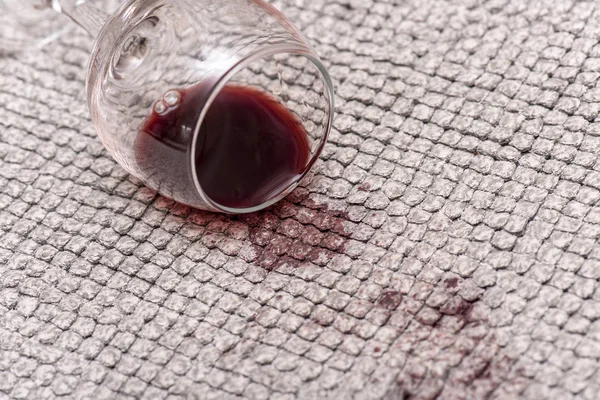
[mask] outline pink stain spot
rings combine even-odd
[[[402,294],[396,291],[385,291],[380,297],[377,301],[377,306],[391,310],[396,309],[400,304],[402,300]]]
[[[299,266],[301,262],[306,261],[319,266],[325,266],[336,254],[347,253],[346,244],[356,224],[349,221],[345,203],[334,203],[330,206],[318,196],[310,197],[306,189],[300,188],[287,198],[268,209],[260,212],[235,216],[218,215],[199,211],[192,211],[190,220],[208,227],[201,240],[209,248],[220,247],[221,241],[233,239],[242,243],[232,250],[232,255],[249,262],[253,262],[269,271],[279,268],[294,268]]]
[[[447,288],[455,288],[458,286],[459,278],[456,277],[452,277],[445,280],[444,283]]]

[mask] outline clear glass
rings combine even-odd
[[[197,208],[228,213],[253,212],[273,204],[291,192],[314,164],[322,150],[332,124],[334,95],[331,81],[323,64],[304,36],[277,10],[261,0],[131,0],[126,2],[104,23],[104,17],[85,1],[47,1],[54,9],[65,14],[97,37],[90,59],[86,85],[89,107],[100,138],[111,155],[129,172],[160,193],[177,201]],[[286,108],[301,127],[309,147],[309,155],[296,175],[271,190],[258,204],[246,204],[242,207],[220,204],[204,192],[198,172],[206,173],[200,152],[207,127],[203,126],[204,120],[221,93],[231,87],[249,88],[266,95]],[[140,134],[155,116],[178,109],[191,89],[196,93],[193,110],[186,110],[189,123],[179,130],[177,139],[148,151],[140,150]]]

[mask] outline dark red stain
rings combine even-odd
[[[195,224],[195,225],[206,226],[211,220],[215,218],[217,214],[205,211],[194,209],[193,209],[191,213],[188,217],[189,221]]]
[[[330,260],[334,257],[336,253],[331,251],[327,249],[323,249],[318,247],[314,247],[310,252],[307,257],[308,260],[317,265],[324,266],[328,264]]]
[[[303,187],[298,187],[300,188],[297,188],[290,194],[286,197],[286,200],[290,202],[289,204],[293,203],[298,204],[302,202],[308,198],[309,194],[309,190]],[[279,207],[284,206],[284,204],[280,204]]]
[[[396,300],[399,307],[396,311],[389,311],[393,319],[395,314],[402,314],[404,319],[411,319],[405,326],[398,328],[398,339],[386,352],[406,351],[406,342],[417,340],[410,350],[418,354],[423,351],[427,354],[437,353],[434,363],[445,362],[445,355],[453,357],[459,353],[463,361],[456,367],[460,372],[460,379],[449,375],[446,379],[446,388],[440,387],[440,391],[452,386],[467,388],[473,393],[480,393],[485,398],[503,382],[513,382],[518,387],[520,378],[518,372],[512,370],[516,360],[506,355],[503,348],[498,345],[485,315],[475,312],[477,301],[467,301],[456,294],[456,288],[460,286],[463,278],[453,276],[445,278],[437,286],[421,281],[416,282],[408,295],[401,297],[393,291],[385,291],[375,303],[379,306],[395,307],[394,299],[402,299]],[[386,399],[419,398],[425,393],[432,396],[426,398],[435,398],[442,392],[434,393],[429,391],[428,383],[431,379],[427,371],[423,376],[414,374],[405,366],[401,370],[396,387],[386,394]],[[450,297],[442,304],[433,308],[443,315],[431,326],[427,326],[418,319],[418,312],[426,306],[429,295],[433,289],[446,292]],[[411,324],[412,330],[408,333],[405,328]],[[489,329],[479,329],[486,326]]]
[[[291,268],[302,268],[304,262],[309,261],[316,265],[326,265],[336,254],[343,253],[356,221],[351,221],[344,210],[332,210],[310,198],[306,189],[299,188],[284,200],[268,209],[257,213],[238,216],[221,216],[214,214],[192,211],[191,220],[199,222],[216,230],[216,237],[211,237],[210,242],[218,242],[218,238],[228,235],[221,224],[236,221],[247,226],[249,231],[245,244],[252,250],[252,256],[244,259],[268,270]],[[467,301],[455,294],[463,279],[456,276],[450,276],[441,281],[437,287],[448,292],[450,299],[435,309],[443,315],[433,326],[423,327],[423,332],[431,331],[421,339],[435,344],[444,342],[462,352],[464,357],[472,357],[475,348],[494,342],[493,335],[468,339],[475,344],[462,351],[453,344],[460,331],[481,324],[487,324],[485,318],[472,313],[476,302]],[[416,315],[436,286],[425,282],[419,282],[406,297],[396,290],[385,290],[375,302],[376,307],[387,309],[389,314],[399,313]],[[478,384],[495,387],[507,377],[515,361],[503,355],[494,355],[490,360],[477,364],[468,374],[471,381],[462,384],[469,386]],[[418,395],[428,380],[420,376],[410,376],[406,374],[393,392],[399,394],[398,398],[408,399]],[[313,314],[309,319],[312,324],[326,326],[333,325],[337,312]],[[401,351],[397,346],[391,346],[386,352]],[[442,324],[447,318],[456,321],[450,325]],[[376,346],[372,352],[381,354],[382,349]],[[405,328],[398,328],[398,336],[404,334]],[[412,317],[413,322],[421,325],[416,318]]]
[[[267,245],[266,249],[275,255],[280,256],[286,254],[291,248],[293,243],[292,239],[281,236],[275,238]]]
[[[310,199],[306,189],[300,188],[287,198],[269,209],[256,213],[238,216],[226,216],[196,211],[192,211],[188,219],[207,227],[208,242],[217,247],[220,240],[228,235],[226,227],[231,222],[243,223],[248,228],[248,236],[244,240],[246,246],[252,250],[244,259],[268,270],[302,268],[305,261],[324,267],[336,254],[344,253],[354,223],[344,211],[333,210]],[[493,335],[469,338],[470,344],[463,348],[453,343],[458,336],[465,337],[460,331],[482,324],[487,324],[486,318],[473,313],[476,302],[469,302],[455,294],[463,279],[454,275],[443,279],[437,287],[451,294],[449,300],[435,309],[443,315],[433,326],[424,327],[419,331],[428,332],[420,340],[435,344],[446,343],[442,352],[459,351],[465,359],[472,357],[478,347],[494,344]],[[504,355],[494,354],[488,359],[477,363],[464,373],[469,379],[459,384],[468,387],[482,386],[494,388],[511,377],[511,382],[519,377],[512,378],[514,360]],[[414,286],[409,295],[405,296],[395,290],[385,290],[375,302],[376,307],[387,309],[389,314],[400,313],[413,315],[412,322],[421,325],[415,317],[436,286],[425,282]],[[408,373],[404,375],[386,399],[406,399],[417,397],[427,384],[429,378]],[[316,326],[329,326],[334,323],[337,312],[319,313],[306,319]],[[398,345],[387,348],[385,352],[403,351]],[[381,354],[381,347],[373,347],[373,353]],[[457,321],[450,325],[442,324],[447,319]],[[398,336],[405,334],[405,327],[398,329]],[[372,378],[373,385],[380,381],[376,378]]]
[[[280,267],[298,267],[304,262],[308,261],[316,265],[324,266],[337,254],[344,253],[346,245],[356,223],[349,221],[346,211],[330,209],[327,205],[318,203],[309,197],[307,188],[298,188],[284,200],[265,210],[254,213],[234,216],[218,214],[192,209],[187,219],[197,225],[206,226],[206,231],[200,240],[209,248],[218,248],[223,239],[229,236],[227,229],[233,221],[248,228],[247,235],[242,238],[244,251],[237,255],[248,262],[252,262],[270,271]]]
[[[459,278],[457,277],[450,277],[445,280],[444,283],[447,288],[455,288],[457,287],[459,282]]]
[[[332,251],[336,251],[340,249],[344,244],[346,240],[345,239],[345,238],[335,233],[329,233],[322,235],[322,239],[323,238],[321,242],[323,247]]]
[[[272,239],[274,235],[273,232],[266,229],[261,228],[251,229],[249,239],[250,237],[251,242],[259,246],[266,246],[270,244]]]
[[[358,188],[359,191],[368,192],[370,189],[371,188],[369,183],[365,182],[363,182]]]
[[[377,306],[391,310],[396,309],[400,304],[402,300],[402,296],[399,292],[395,291],[385,291],[380,297],[377,301]]]
[[[305,226],[304,229],[303,235],[300,237],[303,242],[312,246],[318,246],[322,242],[325,237],[326,233],[323,233],[314,226]]]

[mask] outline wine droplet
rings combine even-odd
[[[176,107],[179,102],[181,98],[181,97],[180,93],[176,90],[170,90],[164,95],[163,99],[166,104],[171,107]]]
[[[163,115],[161,114],[165,114],[168,109],[168,107],[166,103],[164,101],[160,100],[156,102],[154,106],[154,111],[158,114]]]

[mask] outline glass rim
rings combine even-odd
[[[196,190],[202,199],[210,207],[215,211],[230,214],[242,214],[255,212],[274,204],[292,192],[311,169],[318,159],[327,141],[332,126],[334,114],[334,91],[333,84],[327,70],[318,56],[309,47],[296,43],[284,43],[280,44],[268,45],[251,52],[238,60],[222,74],[217,79],[203,107],[195,127],[189,151],[189,162],[193,182]],[[220,204],[211,199],[203,190],[198,178],[195,166],[196,150],[200,129],[206,115],[217,96],[229,81],[240,71],[255,61],[273,56],[279,54],[291,54],[305,57],[316,66],[320,73],[322,81],[325,83],[324,94],[327,98],[329,108],[328,117],[317,147],[302,172],[279,193],[271,198],[255,206],[239,208],[228,207]]]

